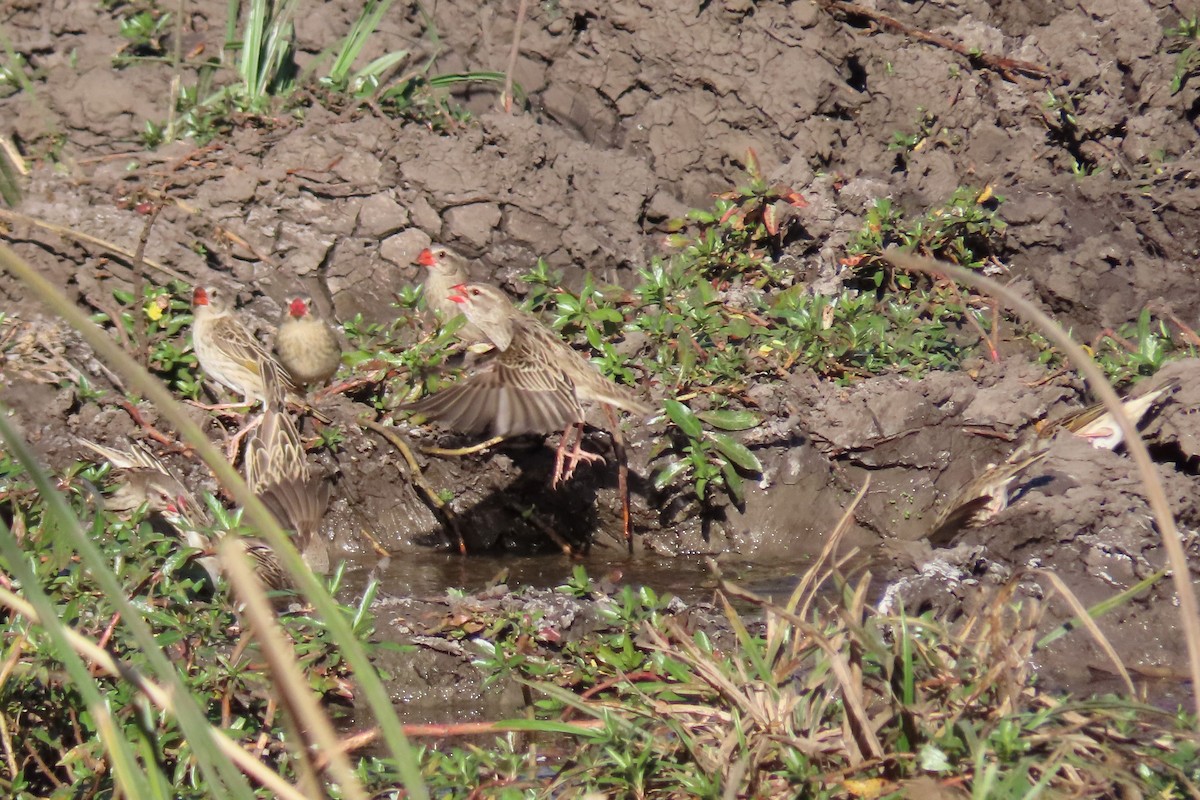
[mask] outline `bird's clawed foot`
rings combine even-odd
[[[552,481],[552,488],[556,488],[559,484],[568,480],[572,477],[577,466],[580,462],[591,463],[605,463],[604,457],[598,454],[587,452],[582,449],[583,431],[583,423],[575,423],[570,425],[564,430],[556,452],[555,469]],[[567,453],[567,446],[571,446],[571,453]]]

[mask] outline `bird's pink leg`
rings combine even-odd
[[[226,448],[226,452],[227,458],[230,464],[236,464],[236,460],[240,449],[242,440],[263,422],[264,415],[259,414],[252,421],[240,428],[238,432],[227,441]]]
[[[552,488],[556,488],[562,482],[570,480],[579,462],[593,463],[598,462],[602,463],[606,460],[598,454],[587,452],[582,449],[583,431],[583,422],[569,424],[563,432],[556,452],[555,471],[552,480]],[[566,450],[569,443],[573,443],[572,452],[568,455]]]
[[[607,404],[602,404],[609,423],[613,444],[614,454],[618,463],[618,489],[622,504],[622,514],[623,532],[626,542],[628,553],[633,554],[633,536],[631,516],[631,504],[628,483],[628,460],[618,419],[612,407]]]

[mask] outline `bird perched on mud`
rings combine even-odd
[[[334,331],[325,321],[315,314],[311,297],[297,296],[289,298],[276,335],[275,350],[279,361],[298,388],[324,385],[333,377],[341,363],[341,346]]]
[[[248,444],[245,459],[246,481],[250,488],[268,508],[283,528],[291,530],[296,534],[296,545],[310,569],[317,574],[327,574],[329,567],[328,542],[320,535],[320,526],[330,498],[330,486],[326,480],[312,476],[303,443],[292,417],[280,405],[272,404],[264,410],[262,420]],[[289,584],[286,572],[264,542],[259,548],[247,541],[247,548],[259,563],[259,573],[272,588],[281,588]]]
[[[644,418],[654,409],[630,390],[603,376],[591,363],[538,320],[516,308],[501,290],[484,284],[455,285],[449,299],[460,307],[466,317],[499,351],[466,378],[437,393],[407,406],[465,434],[489,430],[499,437],[564,430],[557,452],[553,486],[570,477],[579,461],[602,460],[600,456],[584,453],[581,448],[586,403],[604,406],[614,430],[617,424],[611,408],[619,408]],[[572,442],[574,447],[569,456],[565,451]]]
[[[1065,430],[1088,441],[1098,449],[1114,450],[1124,442],[1124,435],[1111,413],[1107,411],[1102,402],[1045,423],[1037,430],[1037,440],[1050,439],[1058,430]],[[1178,379],[1170,379],[1156,389],[1137,396],[1124,398],[1121,406],[1135,428],[1155,404],[1178,385]]]
[[[247,403],[282,401],[282,397],[270,397],[266,385],[279,387],[284,392],[292,387],[292,380],[286,371],[246,329],[233,313],[232,300],[222,291],[212,287],[196,286],[193,291],[192,303],[194,318],[192,326],[193,350],[201,367],[209,377],[243,397]]]
[[[423,285],[423,294],[427,308],[439,316],[443,327],[464,316],[462,309],[449,298],[455,286],[465,284],[469,278],[466,259],[460,254],[444,246],[435,246],[421,251],[416,262],[430,271]],[[464,319],[462,323],[454,332],[459,339],[468,343],[478,342],[486,338],[484,332],[476,325]]]
[[[961,529],[981,525],[992,519],[1009,505],[1009,490],[1013,482],[1030,467],[1045,458],[1049,449],[1043,448],[1029,456],[1018,452],[999,465],[990,465],[979,475],[962,487],[945,506],[936,519],[928,538],[931,545],[938,546],[949,543]]]

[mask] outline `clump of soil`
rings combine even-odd
[[[472,275],[521,294],[518,277],[542,257],[576,288],[586,275],[626,285],[660,248],[667,222],[742,180],[747,148],[754,148],[769,178],[797,188],[811,203],[797,213],[804,232],[778,258],[822,292],[837,289],[845,275],[839,261],[870,203],[885,197],[914,214],[944,202],[957,186],[992,187],[1007,223],[1004,263],[995,266],[1083,340],[1134,318],[1151,303],[1191,322],[1198,306],[1194,82],[1169,90],[1176,62],[1163,31],[1178,21],[1171,7],[1147,2],[1052,4],[969,1],[955,5],[884,3],[879,12],[832,11],[820,3],[705,3],[686,13],[653,4],[575,1],[529,4],[514,75],[529,101],[513,115],[496,110],[496,93],[476,87],[456,98],[476,114],[444,133],[382,117],[368,106],[335,112],[314,103],[294,119],[246,120],[205,148],[184,140],[148,152],[138,140],[145,121],[166,118],[172,68],[152,60],[114,69],[121,11],[82,0],[9,5],[0,10],[6,33],[34,70],[36,88],[0,99],[9,135],[34,161],[19,213],[102,240],[161,266],[150,278],[233,285],[251,316],[274,321],[285,296],[303,290],[338,319],[392,320],[395,292],[419,279],[415,255],[432,241],[453,245],[472,258]],[[755,394],[769,421],[744,437],[766,467],[743,506],[698,516],[695,507],[668,503],[650,487],[648,431],[631,441],[635,519],[645,548],[668,554],[729,554],[766,561],[816,552],[869,472],[873,481],[848,541],[860,547],[922,538],[945,495],[1006,455],[1035,419],[1084,399],[1079,383],[1015,355],[971,372],[932,374],[919,381],[884,375],[841,387],[799,371]],[[1086,604],[1123,588],[1162,566],[1161,550],[1127,457],[1062,440],[1011,509],[938,554],[908,550],[894,570],[907,605],[960,603],[966,588],[1001,582],[1030,567],[1054,568]],[[421,459],[431,486],[454,489],[453,511],[474,550],[540,543],[548,525],[570,540],[613,544],[620,511],[613,471],[586,467],[566,488],[548,489],[548,449],[534,441],[459,460]],[[43,331],[28,351],[7,352],[0,398],[48,462],[59,467],[82,456],[75,433],[109,441],[142,434],[124,409],[67,388],[81,373],[101,389],[118,385],[68,331],[36,315],[19,283],[0,278],[0,308]],[[330,523],[348,555],[366,551],[355,533],[365,527],[392,553],[419,553],[454,542],[391,446],[356,424],[362,405],[342,397],[326,409],[348,432],[340,453],[325,466],[337,477]],[[113,292],[138,284],[129,256],[5,216],[0,233],[15,250],[84,306],[111,313]],[[515,29],[510,4],[446,0],[430,12],[439,36],[435,73],[503,68]],[[1182,525],[1195,526],[1196,370],[1189,361],[1170,368],[1182,382],[1147,427]],[[1162,584],[1110,622],[1130,658],[1172,664],[1182,656]],[[415,63],[434,54],[421,11],[397,4],[365,56],[411,48]],[[308,61],[350,23],[358,3],[319,3],[298,22],[299,58]],[[192,2],[183,26],[186,48],[221,48],[226,2]],[[968,58],[937,42],[954,42],[985,57]],[[180,459],[191,480],[204,484],[208,476]],[[145,201],[163,208],[148,227]]]

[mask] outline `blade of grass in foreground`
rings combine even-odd
[[[415,755],[407,740],[386,688],[338,605],[304,563],[288,536],[261,502],[250,491],[236,471],[204,434],[166,387],[139,365],[54,286],[8,247],[0,245],[0,265],[20,281],[50,310],[71,325],[106,364],[125,380],[129,388],[147,399],[197,453],[245,512],[246,517],[273,549],[303,595],[315,606],[354,672],[367,702],[376,718],[409,796],[418,800],[428,800]],[[171,680],[165,679],[178,692],[178,676]]]
[[[144,774],[134,766],[136,762],[128,741],[120,735],[97,684],[80,658],[71,647],[56,609],[41,587],[40,582],[7,525],[3,525],[0,550],[57,649],[75,688],[81,693],[99,728],[106,748],[112,758],[118,777],[132,797],[149,796],[149,785]],[[108,569],[99,551],[86,535],[62,497],[7,418],[7,414],[0,410],[0,437],[30,476],[47,506],[47,513],[76,546],[86,566],[100,584],[110,602],[126,617],[136,617],[141,626],[134,625],[135,638],[151,659],[166,667],[176,678],[176,690],[186,696],[186,690],[137,611],[126,599],[117,579]],[[231,797],[252,799],[249,785],[236,769],[218,767],[225,760],[214,757],[215,752],[198,741],[194,747],[201,771],[213,787],[225,788]],[[185,735],[199,739],[201,727],[207,724],[194,703],[189,711],[178,716]]]
[[[999,299],[1023,318],[1037,326],[1046,337],[1063,351],[1116,421],[1124,436],[1127,449],[1135,462],[1147,502],[1151,509],[1168,557],[1180,609],[1180,622],[1187,646],[1193,687],[1200,687],[1200,606],[1190,580],[1189,564],[1176,523],[1170,509],[1163,484],[1142,438],[1127,414],[1123,413],[1121,399],[1098,365],[1063,328],[1031,302],[1000,283],[963,267],[906,253],[894,247],[884,252],[884,258],[900,269],[936,276],[943,275]],[[1200,691],[1193,691],[1196,724],[1200,726]]]

